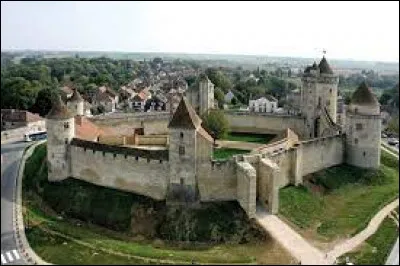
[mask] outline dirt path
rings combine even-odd
[[[358,246],[375,233],[383,221],[399,204],[399,199],[397,199],[391,203],[387,205],[376,214],[371,220],[366,228],[355,236],[335,246],[328,254],[328,258],[336,258],[352,250]]]
[[[258,208],[256,214],[256,218],[260,225],[264,227],[266,231],[270,233],[275,240],[276,240],[296,258],[301,264],[312,265],[327,265],[332,264],[325,258],[325,254],[318,249],[313,246],[309,243],[301,236],[289,226],[281,220],[276,216],[268,213],[264,210],[262,208]]]

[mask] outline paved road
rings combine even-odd
[[[399,238],[398,238],[387,260],[385,264],[386,265],[399,265]]]
[[[1,264],[4,265],[8,264],[21,265],[26,265],[27,263],[23,260],[21,255],[18,252],[16,248],[16,242],[14,235],[12,223],[14,198],[14,193],[16,193],[16,180],[20,163],[24,149],[29,144],[22,142],[15,142],[13,143],[1,144]]]

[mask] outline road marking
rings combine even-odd
[[[17,260],[21,258],[20,257],[17,251],[15,249],[13,250],[12,251]]]
[[[8,259],[11,263],[14,259],[10,252],[6,252],[6,254],[8,258]]]
[[[6,264],[15,260],[19,260],[21,258],[17,251],[17,250],[13,249],[15,250],[4,252],[6,253],[1,254],[1,262],[2,264]],[[13,256],[14,254],[14,258]]]

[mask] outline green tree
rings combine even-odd
[[[203,115],[202,119],[203,121],[203,126],[214,138],[215,139],[220,139],[226,136],[227,133],[229,129],[229,125],[228,121],[223,112],[224,111],[218,110],[212,110],[207,114]]]
[[[54,88],[47,87],[39,91],[34,104],[30,110],[31,112],[36,113],[43,117],[48,114],[48,113],[52,107],[52,103],[55,98],[58,94],[58,91]]]
[[[219,108],[223,108],[224,100],[224,94],[222,90],[218,87],[216,87],[214,91],[214,98],[217,100]]]

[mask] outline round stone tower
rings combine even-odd
[[[378,168],[380,164],[381,128],[380,106],[376,97],[364,80],[353,94],[346,115],[346,162],[352,165],[365,168]]]
[[[324,55],[318,66],[315,61],[312,66],[308,66],[305,70],[302,77],[301,100],[301,113],[306,119],[304,133],[304,138],[313,138],[320,137],[324,131],[324,127],[321,121],[321,117],[325,112],[329,115],[332,122],[336,123],[338,85],[339,79],[337,75],[335,75],[325,57]]]
[[[75,133],[75,127],[74,116],[68,109],[62,101],[59,95],[54,102],[52,108],[46,117],[47,139],[47,152],[48,174],[48,181],[59,181],[68,178],[70,174],[69,145]]]
[[[74,89],[74,91],[71,97],[67,102],[67,106],[69,110],[74,116],[79,115],[84,115],[84,101],[77,89]]]

